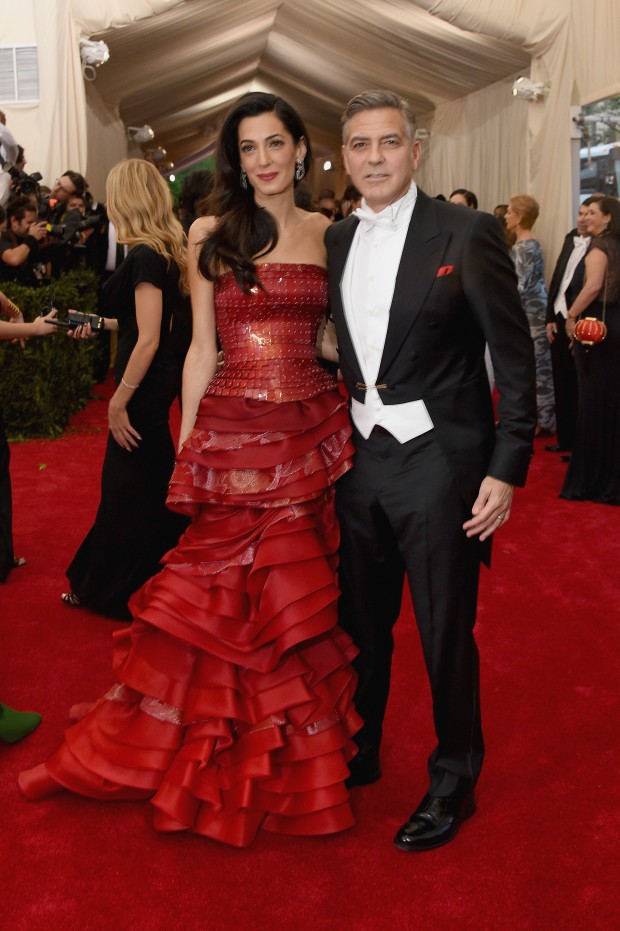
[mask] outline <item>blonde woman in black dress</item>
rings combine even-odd
[[[83,605],[112,618],[129,618],[128,597],[158,570],[163,553],[175,545],[188,520],[166,508],[167,489],[174,463],[174,446],[169,427],[169,410],[178,386],[178,375],[170,340],[171,322],[183,299],[180,289],[186,279],[185,235],[173,212],[171,196],[167,184],[153,165],[139,158],[118,163],[109,174],[106,187],[108,214],[117,232],[118,241],[129,245],[128,255],[103,288],[104,328],[118,331],[118,346],[114,369],[116,390],[108,405],[109,433],[101,480],[101,498],[95,521],[66,572],[72,588],[61,597],[71,607]]]

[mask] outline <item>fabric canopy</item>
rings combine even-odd
[[[339,115],[348,98],[365,89],[387,87],[408,98],[425,133],[419,181],[431,195],[465,186],[477,192],[482,209],[490,210],[516,193],[531,193],[541,202],[541,217],[536,228],[548,255],[555,252],[573,220],[575,160],[579,144],[570,108],[620,91],[620,75],[616,63],[620,21],[620,3],[611,0],[431,0],[201,0],[22,0],[19,14],[0,20],[0,40],[5,44],[21,31],[15,25],[30,18],[39,54],[41,94],[31,138],[22,138],[48,183],[68,166],[86,173],[95,194],[101,198],[107,171],[128,149],[126,126],[152,126],[155,142],[178,167],[190,165],[214,143],[223,114],[234,99],[250,88],[284,95],[302,114],[320,160],[329,159],[335,167],[325,174],[315,168],[314,187],[328,186],[340,193],[346,181],[340,160]],[[111,59],[97,70],[96,80],[89,85],[82,80],[79,37],[105,40]],[[537,104],[514,98],[511,91],[515,76],[523,74],[549,87],[548,97]],[[26,127],[25,109],[6,107],[11,129]]]

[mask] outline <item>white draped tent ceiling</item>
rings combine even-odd
[[[349,97],[368,88],[389,87],[409,99],[422,127],[430,131],[417,179],[430,195],[464,186],[476,192],[485,211],[517,192],[530,193],[540,201],[541,215],[536,228],[547,255],[556,255],[565,232],[573,224],[576,199],[574,180],[577,137],[571,108],[620,92],[617,52],[620,39],[620,2],[616,0],[335,0],[53,0],[31,0],[40,10],[38,29],[62,30],[62,9],[68,12],[71,36],[64,55],[65,131],[59,135],[57,118],[46,129],[47,108],[41,107],[43,136],[49,137],[50,164],[67,163],[87,169],[89,180],[101,187],[111,163],[121,157],[122,126],[152,126],[156,145],[166,149],[168,158],[182,167],[213,144],[224,111],[245,91],[257,89],[278,93],[293,103],[306,121],[317,155],[335,160],[337,170],[325,179],[340,192],[345,180],[339,169],[339,115]],[[106,40],[111,56],[85,94],[76,53],[78,35]],[[514,77],[523,73],[551,88],[541,103],[529,103],[511,96]],[[314,177],[315,190],[323,178]]]
[[[99,69],[95,88],[108,105],[115,107],[126,126],[149,124],[155,132],[156,144],[165,148],[171,161],[185,163],[214,140],[222,114],[238,96],[249,90],[264,90],[282,95],[298,109],[319,152],[337,157],[339,145],[339,117],[346,100],[363,89],[390,87],[408,99],[423,126],[440,104],[461,98],[516,73],[529,70],[531,56],[515,43],[462,30],[406,0],[186,0],[136,23],[91,36],[105,41],[110,50],[110,61]]]

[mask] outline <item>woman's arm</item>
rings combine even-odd
[[[603,287],[608,261],[608,257],[602,249],[592,248],[587,254],[585,260],[585,280],[582,288],[567,312],[566,330],[571,339],[576,319],[584,312],[599,295]]]
[[[10,317],[10,321],[0,321],[0,339],[21,340],[23,346],[23,340],[33,336],[46,336],[56,332],[57,328],[47,321],[53,321],[58,311],[54,309],[46,315],[37,317],[32,322],[24,322],[23,315],[19,309],[4,293],[0,291],[0,311]]]
[[[108,418],[110,430],[117,443],[127,450],[137,446],[141,436],[132,426],[127,415],[127,405],[146,374],[150,366],[159,345],[162,314],[162,291],[153,284],[142,282],[135,289],[136,318],[138,329],[138,338],[129,358],[121,380],[108,406]]]
[[[16,340],[22,340],[34,336],[46,336],[56,332],[56,327],[51,325],[46,321],[51,320],[56,316],[57,311],[54,309],[44,317],[38,317],[31,322],[14,322],[0,321],[0,339]]]
[[[198,258],[202,242],[206,236],[214,227],[217,221],[212,216],[196,219],[190,228],[188,240],[188,268],[192,309],[192,340],[186,356],[183,369],[182,404],[183,410],[179,441],[179,450],[194,426],[199,403],[216,370],[218,362],[213,283],[204,278],[198,269]]]

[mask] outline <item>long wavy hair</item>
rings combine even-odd
[[[238,127],[243,119],[274,112],[296,144],[304,138],[306,145],[304,163],[305,175],[309,170],[312,159],[310,142],[303,122],[294,109],[280,97],[262,92],[252,92],[241,97],[226,117],[219,137],[216,155],[216,176],[214,189],[208,201],[209,213],[219,218],[218,224],[202,243],[198,264],[203,277],[213,281],[224,268],[230,268],[240,288],[247,294],[254,287],[262,287],[254,264],[256,260],[274,249],[278,241],[277,225],[272,215],[255,203],[254,192],[248,180],[247,190],[241,186],[240,176],[241,168],[238,135]]]
[[[174,213],[171,194],[167,184],[153,164],[142,159],[133,158],[119,162],[109,172],[106,183],[106,203],[108,214],[116,230],[118,241],[131,247],[143,243],[166,258],[168,265],[172,259],[180,270],[180,287],[186,293],[188,289],[186,239],[182,226]]]
[[[605,234],[620,238],[620,201],[616,198],[612,196],[603,196],[598,202],[599,208],[604,215],[610,217],[610,221]]]

